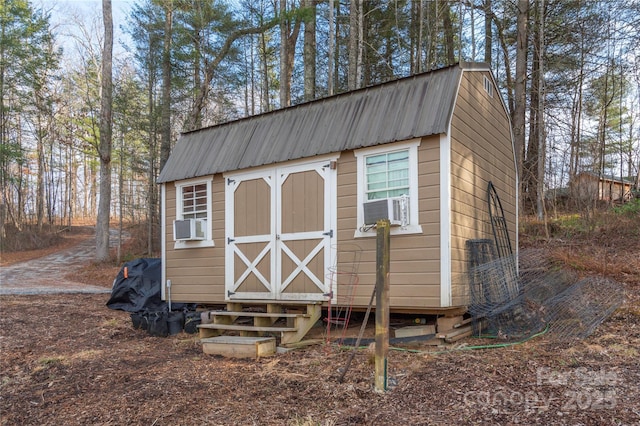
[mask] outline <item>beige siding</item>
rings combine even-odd
[[[423,230],[423,234],[401,235],[391,236],[390,295],[390,304],[394,310],[436,308],[440,308],[440,269],[439,162],[439,136],[423,139],[419,149],[418,171],[419,185],[419,221]],[[376,237],[353,238],[357,225],[356,220],[357,165],[353,152],[343,152],[338,163],[338,271],[351,272],[354,267],[349,250],[356,244],[362,251],[357,271],[359,280],[354,299],[354,305],[364,307],[368,304],[376,279]]]
[[[198,302],[202,303],[220,301],[224,301],[224,266],[225,262],[224,243],[224,181],[222,176],[215,176],[212,183],[212,194],[213,236],[215,247],[174,249],[174,245],[172,224],[176,216],[176,189],[174,183],[166,183],[165,214],[163,219],[165,226],[166,256],[164,264],[167,279],[172,281],[171,293],[172,301],[179,302]]]
[[[468,258],[465,246],[467,239],[492,238],[487,203],[487,183],[492,181],[502,202],[514,250],[517,221],[516,216],[516,175],[509,120],[500,100],[495,86],[493,99],[485,92],[483,77],[490,73],[464,72],[452,120],[451,131],[451,173],[452,293],[454,306],[467,304],[467,266]]]
[[[419,219],[423,234],[391,236],[391,304],[394,309],[436,308],[440,306],[440,282],[439,147],[439,137],[423,139],[419,151]],[[216,247],[174,250],[171,225],[175,217],[175,202],[176,192],[173,183],[167,184],[166,199],[166,269],[167,279],[172,279],[172,297],[174,301],[183,301],[207,303],[224,302],[224,182],[221,176],[215,176],[212,187],[213,203],[213,233]],[[357,168],[353,152],[344,152],[338,161],[337,214],[338,223],[337,240],[339,261],[338,274],[343,270],[352,271],[354,267],[352,255],[347,250],[355,244],[362,250],[361,257],[358,263],[358,283],[354,305],[363,307],[367,305],[375,282],[376,263],[375,237],[353,238],[357,226],[356,219]],[[247,194],[239,193],[237,204],[243,199],[260,199],[260,188],[247,186]],[[301,280],[291,288],[297,291],[312,288],[310,284]],[[320,258],[313,260],[309,265],[312,269],[323,268]],[[285,258],[282,271],[286,273],[295,266]],[[247,282],[248,288],[259,288],[257,284]],[[242,234],[246,224],[242,224],[236,231]],[[284,199],[284,203],[294,203],[298,196],[290,200]],[[299,247],[300,253],[308,251],[310,247]],[[264,265],[259,268],[267,275],[268,268]],[[320,206],[307,206],[316,212]],[[264,224],[255,224],[262,229]],[[301,175],[300,179],[310,177]]]

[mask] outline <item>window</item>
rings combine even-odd
[[[406,226],[392,226],[391,234],[421,233],[422,230],[418,222],[418,147],[421,141],[417,139],[409,142],[392,144],[357,150],[355,152],[358,172],[357,193],[357,225],[355,233],[356,237],[370,236],[375,235],[375,229],[364,226],[364,212],[363,203],[368,201],[408,196],[409,222]]]
[[[365,156],[366,199],[371,200],[408,195],[409,185],[409,149],[395,152]]]
[[[491,80],[488,77],[484,76],[484,88],[489,97],[493,98],[493,84]]]
[[[204,239],[198,240],[176,240],[174,248],[209,247],[214,246],[211,223],[212,213],[211,189],[212,179],[211,178],[204,180],[195,180],[176,182],[176,220],[181,220],[196,219],[204,225]]]
[[[207,183],[201,183],[199,184],[181,186],[182,198],[182,219],[207,219]]]

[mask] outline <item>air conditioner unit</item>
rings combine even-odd
[[[401,226],[405,226],[409,224],[409,197],[405,196],[368,201],[363,203],[364,219],[364,225],[371,225],[376,224],[378,220],[388,219],[391,225]]]
[[[206,221],[202,219],[187,219],[183,220],[174,220],[173,224],[174,240],[204,240],[206,237]]]

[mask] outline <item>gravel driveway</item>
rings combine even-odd
[[[6,266],[0,268],[0,295],[7,295],[11,294],[20,295],[44,294],[79,293],[109,293],[112,291],[104,287],[91,285],[70,281],[68,277],[74,270],[78,270],[93,261],[95,257],[95,238],[90,238],[71,248],[39,258]],[[111,242],[117,242],[112,230]]]

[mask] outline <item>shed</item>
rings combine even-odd
[[[614,202],[628,202],[633,196],[633,192],[636,181],[636,178],[632,176],[622,176],[624,177],[596,173],[592,172],[581,172],[576,176],[576,180],[573,184],[575,195],[581,200],[598,200]]]
[[[464,248],[468,239],[492,238],[487,202],[487,185],[491,181],[500,196],[512,245],[517,248],[517,174],[509,115],[489,67],[481,62],[461,64],[182,134],[159,178],[162,196],[162,247],[164,295],[177,302],[218,303],[253,301],[335,303],[344,292],[353,292],[353,307],[366,307],[375,284],[376,268],[375,217],[381,214],[391,218],[390,303],[392,312],[440,313],[466,306],[468,256]],[[341,274],[357,275],[357,289],[351,279],[340,281]]]

